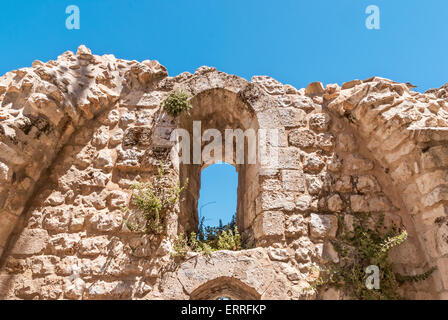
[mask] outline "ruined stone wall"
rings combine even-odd
[[[411,92],[406,85],[380,78],[323,87],[317,82],[299,90],[265,76],[254,77],[249,81],[205,67],[173,77],[156,61],[125,61],[109,55],[97,56],[81,45],[76,55],[67,51],[56,60],[45,63],[35,61],[32,67],[10,72],[0,78],[0,296],[10,299],[204,299],[226,294],[240,299],[343,299],[343,294],[332,290],[317,294],[308,288],[317,277],[316,268],[340,260],[330,241],[339,236],[344,225],[349,230],[360,215],[371,214],[372,221],[384,214],[386,226],[394,224],[408,230],[409,240],[393,250],[392,259],[396,270],[406,274],[420,273],[435,265],[439,269],[426,281],[406,286],[401,290],[412,299],[448,298],[448,229],[446,220],[448,148],[448,109],[446,87],[424,93]],[[170,256],[173,238],[178,232],[195,229],[197,222],[197,203],[202,165],[180,165],[170,160],[173,144],[169,139],[174,128],[191,126],[191,120],[201,120],[205,128],[273,128],[281,132],[278,144],[279,163],[274,165],[236,165],[239,175],[237,224],[256,246],[248,250],[214,252],[209,258],[192,252],[186,261],[176,265]],[[184,201],[169,214],[167,236],[159,241],[129,231],[125,222],[129,215],[120,208],[131,204],[131,185],[155,175],[160,160],[171,167],[169,177],[174,181],[189,178],[190,183]],[[184,115],[174,119],[163,112],[160,105],[167,93],[180,87],[191,94],[193,107],[190,118]]]

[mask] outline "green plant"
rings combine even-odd
[[[219,227],[204,227],[204,217],[200,221],[198,233],[192,232],[188,237],[181,233],[175,241],[173,248],[174,248],[173,257],[183,257],[190,251],[203,253],[206,255],[210,255],[213,251],[226,250],[230,250],[237,251],[242,249],[241,237],[236,226],[235,217],[233,217],[231,222],[223,226],[221,221]]]
[[[188,112],[192,107],[190,101],[190,95],[182,90],[176,90],[169,93],[167,97],[163,100],[162,105],[163,109],[169,114],[174,117],[178,116],[182,111]]]
[[[179,200],[181,192],[187,187],[188,180],[182,187],[179,182],[175,184],[166,175],[166,171],[161,163],[158,168],[158,172],[152,181],[134,184],[132,187],[133,191],[133,203],[137,209],[124,208],[125,211],[132,211],[130,218],[126,221],[126,225],[129,230],[134,232],[156,234],[162,234],[166,228],[165,220],[168,212],[173,209]]]
[[[405,276],[394,272],[388,258],[390,250],[404,242],[407,238],[407,232],[404,230],[400,231],[393,227],[386,232],[382,232],[384,217],[381,217],[374,228],[367,228],[364,220],[355,224],[353,232],[348,232],[344,229],[342,234],[338,240],[333,241],[334,248],[338,253],[340,257],[340,263],[332,263],[326,268],[320,271],[320,276],[312,286],[316,288],[327,287],[334,287],[341,290],[353,299],[364,300],[379,300],[402,299],[398,292],[399,287],[407,282],[415,282],[427,279],[436,268],[433,268],[422,274],[414,276]],[[365,272],[366,267],[373,265],[378,267],[380,272],[379,277],[380,289],[368,289],[366,285],[366,280],[369,275]]]

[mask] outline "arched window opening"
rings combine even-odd
[[[259,163],[253,163],[248,160],[249,151],[248,146],[249,137],[245,136],[243,157],[242,161],[237,161],[236,150],[237,139],[232,136],[229,144],[233,144],[233,149],[229,154],[231,159],[225,156],[225,147],[221,149],[221,158],[213,153],[213,159],[196,154],[195,150],[204,151],[210,141],[205,138],[195,145],[194,133],[196,132],[196,137],[203,137],[205,132],[210,129],[220,133],[222,139],[224,136],[223,147],[227,142],[225,135],[226,129],[239,130],[246,132],[258,132],[258,121],[252,109],[244,103],[238,94],[224,89],[210,89],[202,92],[191,98],[192,109],[189,114],[181,114],[177,120],[177,126],[188,133],[190,145],[188,149],[190,162],[179,162],[179,175],[180,181],[188,181],[184,199],[180,204],[180,212],[178,222],[178,233],[190,234],[197,231],[200,226],[201,215],[206,216],[203,222],[207,225],[219,225],[219,218],[210,220],[206,215],[218,210],[220,206],[216,203],[205,206],[208,202],[218,201],[214,199],[203,200],[199,203],[202,175],[202,171],[207,172],[207,168],[216,165],[217,161],[221,160],[231,164],[223,164],[235,170],[238,178],[234,180],[237,185],[236,198],[236,210],[229,209],[221,218],[224,225],[230,221],[229,216],[235,215],[235,223],[241,236],[242,243],[247,245],[246,247],[252,247],[255,243],[254,224],[255,218],[261,207],[256,205],[259,193],[258,186]],[[200,123],[200,127],[194,128],[193,123]],[[200,161],[194,161],[196,155]]]
[[[213,229],[218,231],[226,229],[233,230],[236,226],[237,193],[238,177],[235,167],[227,163],[221,162],[209,166],[202,170],[201,175],[201,182],[200,195],[198,203],[199,225],[198,230],[207,236],[207,232]]]
[[[255,289],[251,287],[239,280],[235,278],[229,277],[218,277],[203,284],[197,288],[191,293],[190,298],[192,300],[260,300],[261,296]]]

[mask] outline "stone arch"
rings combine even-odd
[[[196,71],[194,75],[184,74],[179,75],[179,80],[172,89],[180,88],[192,93],[191,103],[193,107],[189,115],[181,115],[176,122],[176,127],[186,129],[192,138],[192,129],[193,121],[201,121],[201,136],[205,130],[210,128],[217,129],[221,134],[223,145],[223,154],[222,159],[234,165],[238,173],[237,225],[247,240],[252,241],[255,235],[253,227],[255,218],[258,214],[260,209],[256,207],[256,200],[259,195],[258,184],[253,182],[259,180],[258,175],[263,168],[258,159],[258,150],[256,150],[257,163],[248,165],[247,157],[248,153],[246,137],[244,154],[245,158],[244,164],[236,164],[235,151],[230,159],[225,159],[224,153],[225,129],[238,129],[252,131],[255,135],[258,142],[258,128],[277,128],[282,127],[271,120],[278,118],[272,115],[278,111],[274,107],[276,102],[260,87],[241,78],[216,71],[216,68],[202,67]],[[184,181],[188,178],[189,184],[187,192],[188,200],[181,204],[181,212],[179,216],[179,224],[180,230],[189,232],[195,230],[198,224],[197,203],[199,196],[201,170],[207,165],[204,161],[200,164],[180,165],[179,170],[180,180]],[[190,152],[193,153],[193,139],[190,139]],[[203,146],[211,141],[202,141],[201,150]],[[192,161],[193,156],[189,156]]]
[[[234,278],[228,277],[220,277],[209,281],[195,289],[190,295],[190,300],[215,300],[220,297],[224,296],[229,298],[232,300],[260,300],[261,296],[257,291],[241,281]]]
[[[185,129],[189,132],[191,137],[190,144],[191,161],[193,162],[194,143],[193,130],[193,121],[201,121],[201,136],[207,129],[215,129],[219,131],[222,142],[222,150],[221,161],[226,161],[235,166],[238,174],[237,224],[241,232],[249,234],[253,232],[251,227],[256,214],[255,201],[258,195],[258,189],[253,182],[258,180],[259,164],[248,164],[248,138],[245,138],[244,163],[238,164],[235,158],[235,149],[233,150],[231,159],[225,159],[225,129],[240,129],[245,132],[252,132],[256,141],[259,125],[254,112],[237,94],[225,89],[209,89],[196,94],[191,100],[193,107],[190,115],[182,115],[179,120],[178,127]],[[200,181],[201,171],[208,165],[214,163],[202,158],[200,164],[181,164],[179,170],[181,181],[189,180],[186,200],[181,205],[181,211],[179,217],[179,223],[182,230],[193,231],[198,224],[197,202],[199,198]],[[206,144],[212,141],[202,141],[201,151]]]
[[[444,256],[448,253],[448,246],[442,238],[447,234],[446,219],[448,208],[445,202],[448,197],[446,186],[448,179],[446,172],[448,165],[446,142],[448,138],[448,132],[438,116],[448,109],[446,102],[438,98],[438,94],[445,91],[435,89],[425,94],[410,91],[406,85],[396,83],[387,79],[374,77],[361,81],[354,81],[347,84],[338,97],[328,103],[329,109],[345,117],[349,118],[354,131],[364,143],[372,158],[380,164],[395,190],[396,196],[400,198],[403,204],[405,226],[410,229],[414,244],[423,256],[423,260],[413,262],[420,264],[419,272],[434,266],[438,268],[432,277],[433,287],[430,291],[434,293],[431,297],[446,297],[446,291],[448,287],[447,260]],[[413,249],[405,246],[402,257],[394,257],[396,261],[414,259],[416,254]],[[417,298],[429,298],[423,294]]]

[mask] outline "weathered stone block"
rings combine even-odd
[[[280,211],[265,211],[257,216],[255,220],[254,233],[256,238],[260,238],[274,236],[282,236],[284,233],[284,214]]]
[[[316,140],[315,135],[311,130],[303,129],[295,129],[290,132],[288,136],[288,140],[291,145],[294,146],[304,149],[313,147],[314,145]]]
[[[301,215],[291,215],[286,218],[285,229],[285,233],[287,236],[294,237],[308,233],[308,229],[303,216]]]
[[[312,213],[310,217],[310,232],[312,237],[318,239],[329,237],[331,238],[336,236],[338,225],[336,216],[332,215],[324,215]]]
[[[418,187],[420,192],[425,195],[426,194],[433,190],[433,189],[439,185],[446,184],[448,183],[448,172],[440,170],[437,170],[437,171],[425,173],[416,178],[416,183]]]
[[[304,172],[311,173],[318,173],[322,170],[325,165],[325,163],[319,155],[312,153],[314,154],[308,154],[306,155],[304,160],[303,167]]]
[[[289,255],[287,249],[275,248],[270,247],[268,250],[268,254],[270,259],[274,261],[280,261],[287,262],[289,259]]]
[[[423,197],[423,205],[427,207],[429,207],[439,202],[444,200],[448,200],[448,187],[444,186],[438,186],[432,191],[430,193]]]
[[[38,229],[24,229],[15,243],[11,252],[11,254],[16,255],[32,255],[41,253],[47,246],[48,242],[49,242],[49,238],[48,234],[46,230]]]
[[[358,191],[363,193],[378,192],[381,190],[379,185],[376,179],[373,175],[365,175],[363,176],[359,176],[357,180],[356,187]]]
[[[0,214],[0,246],[4,246],[6,243],[16,224],[18,220],[18,217],[9,213],[5,211],[1,211]]]
[[[344,205],[344,204],[342,200],[338,194],[333,194],[335,195],[330,196],[327,201],[327,206],[330,211],[335,212],[339,212],[343,209]]]
[[[369,207],[368,203],[365,198],[365,196],[359,195],[351,195],[350,198],[351,207],[354,212],[367,212],[369,211]]]
[[[289,191],[304,192],[305,190],[305,180],[303,176],[303,173],[299,170],[281,170],[283,186],[284,190]]]
[[[107,246],[109,243],[109,239],[105,236],[99,236],[95,237],[87,238],[81,240],[79,249],[79,253],[82,255],[89,256],[93,256],[101,254],[106,252]]]
[[[329,115],[325,113],[315,113],[310,116],[309,122],[310,128],[316,131],[320,132],[327,131],[330,124],[331,119]]]

